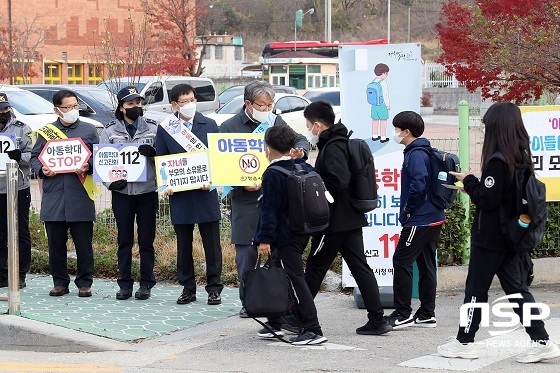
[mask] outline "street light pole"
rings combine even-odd
[[[297,38],[298,18],[299,18],[298,14],[301,14],[300,22],[300,27],[301,27],[303,20],[304,15],[309,14],[313,14],[315,9],[314,8],[310,8],[309,10],[304,13],[301,9],[296,12],[296,15],[294,23],[294,51],[297,51]]]

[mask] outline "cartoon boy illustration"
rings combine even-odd
[[[161,163],[161,167],[159,171],[161,176],[163,186],[165,187],[167,186],[167,182],[168,176],[166,169],[166,164],[167,163],[163,162]]]
[[[386,127],[389,116],[390,103],[389,100],[388,86],[386,81],[389,71],[389,66],[383,63],[380,63],[375,66],[374,71],[376,77],[372,82],[368,84],[366,91],[367,100],[371,107],[372,129],[372,140],[376,141],[380,140],[381,144],[390,140],[386,137]]]

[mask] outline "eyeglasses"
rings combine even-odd
[[[6,113],[10,111],[10,107],[8,107],[0,109],[0,113]]]
[[[77,104],[70,106],[59,106],[60,109],[63,109],[67,111],[74,109],[78,110],[79,109],[79,105]]]
[[[189,103],[196,103],[197,101],[196,97],[191,99],[187,99],[182,101],[176,102],[180,105],[181,105]]]
[[[262,111],[266,109],[267,109],[271,110],[274,104],[272,101],[270,104],[259,104],[253,101],[252,104],[253,105],[254,105],[260,110],[258,111]]]

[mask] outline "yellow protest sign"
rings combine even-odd
[[[208,142],[210,169],[210,178],[214,186],[248,186],[262,183],[262,176],[269,163],[265,155],[264,134],[242,133],[210,133],[208,136]]]

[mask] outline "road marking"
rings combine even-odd
[[[526,350],[530,344],[530,340],[524,328],[520,326],[518,329],[510,333],[504,334],[498,336],[475,342],[477,348],[479,352],[480,358],[472,359],[446,358],[436,353],[431,355],[423,356],[400,363],[399,366],[417,368],[459,371],[476,371],[496,362],[510,358]],[[560,318],[552,318],[545,320],[546,329],[550,336],[550,339],[556,342],[560,340]],[[479,334],[486,333],[483,328],[479,330]],[[434,352],[437,346],[433,346]]]
[[[72,364],[50,363],[36,363],[14,362],[0,362],[0,372],[9,372],[13,373],[18,372],[92,372],[120,372],[123,370],[117,366],[110,364]]]
[[[367,351],[366,349],[349,346],[336,344],[332,343],[324,343],[317,345],[294,345],[281,342],[275,342],[267,344],[269,346],[290,347],[294,348],[298,348],[302,350],[346,350],[363,351]]]

